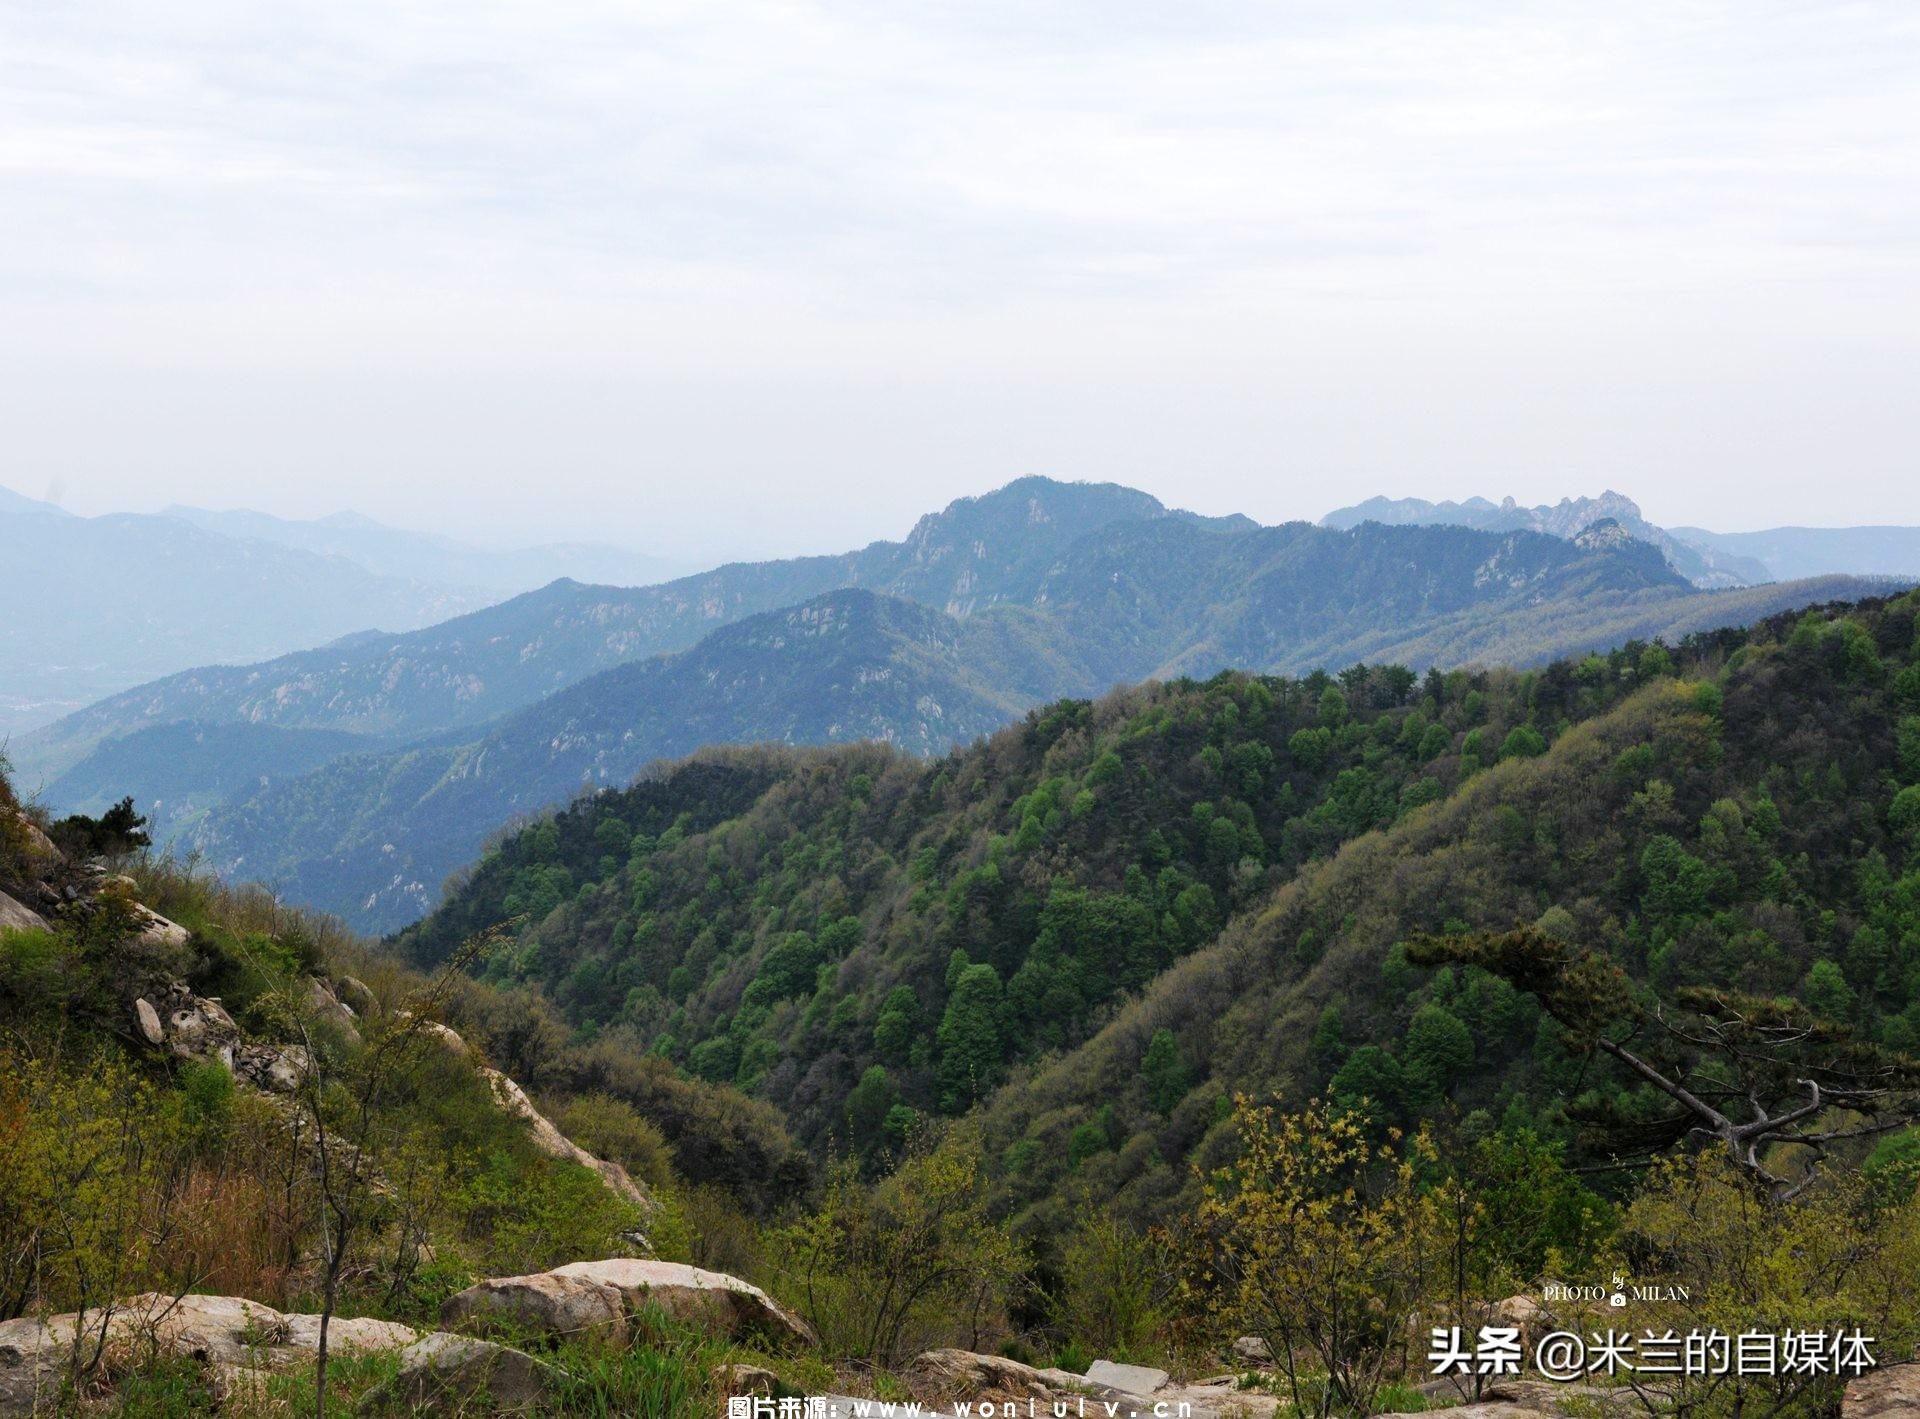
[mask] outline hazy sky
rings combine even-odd
[[[1617,486],[1663,523],[1920,522],[1920,5],[1891,3],[1248,4],[956,0],[952,3],[233,2],[0,0],[0,482],[86,512],[187,501],[308,515],[343,508],[463,534],[611,537],[690,556],[831,549],[901,533],[918,512],[1026,473],[1126,481],[1198,510],[1310,518],[1367,494],[1551,498]]]

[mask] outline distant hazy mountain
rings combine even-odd
[[[664,560],[589,542],[492,551],[421,533],[387,527],[351,513],[303,523],[258,513],[171,508],[161,514],[71,515],[56,506],[0,488],[0,561],[20,574],[0,637],[0,736],[17,735],[112,693],[193,666],[255,662],[376,628],[392,634],[427,626],[566,576],[624,586],[648,583],[687,569]]]
[[[1633,537],[1658,547],[1674,569],[1696,586],[1707,589],[1735,587],[1788,578],[1775,574],[1754,558],[1706,544],[1682,540],[1647,521],[1633,499],[1609,489],[1596,498],[1563,498],[1558,504],[1522,507],[1511,496],[1498,503],[1476,497],[1461,502],[1375,497],[1354,506],[1335,510],[1320,521],[1323,526],[1349,528],[1368,520],[1388,525],[1448,524],[1497,531],[1532,530],[1570,539],[1599,520],[1612,519]],[[1832,567],[1822,571],[1865,571],[1870,569]]]
[[[116,691],[198,663],[255,661],[375,625],[404,630],[443,620],[492,599],[490,594],[371,573],[354,562],[268,542],[219,536],[178,518],[149,515],[73,516],[51,505],[7,493],[0,501],[0,565],[6,566],[8,606],[0,621],[0,736],[13,734]]]
[[[158,839],[172,839],[188,831],[212,808],[228,800],[265,790],[278,780],[310,771],[349,751],[367,746],[365,737],[336,731],[284,729],[266,725],[179,722],[156,726],[107,742],[46,789],[45,797],[66,811],[97,815],[125,795],[136,793]]]
[[[1742,557],[1763,564],[1772,578],[1782,580],[1836,573],[1906,577],[1920,576],[1920,526],[1867,526],[1844,528],[1783,527],[1744,533],[1720,533],[1689,527],[1670,529],[1676,539],[1717,555]]]
[[[638,586],[659,582],[695,570],[687,564],[598,542],[560,543],[505,549],[481,548],[438,535],[389,527],[356,513],[340,513],[314,520],[291,520],[249,510],[215,511],[174,505],[164,512],[225,536],[263,541],[346,559],[377,575],[402,577],[460,587],[509,594],[531,590],[562,578],[614,586]]]
[[[1117,522],[1164,520],[1195,528],[1251,530],[1247,519],[1208,520],[1170,512],[1148,495],[1113,485],[1071,485],[1030,478],[923,518],[903,542],[879,542],[845,555],[732,565],[655,587],[615,588],[562,581],[459,619],[405,634],[366,635],[257,664],[196,668],[103,700],[15,741],[11,752],[24,784],[53,780],[104,740],[168,721],[241,722],[411,738],[484,724],[576,680],[619,663],[690,647],[712,630],[748,615],[783,608],[840,587],[865,586],[961,614],[1005,601],[1029,602],[1069,547],[1086,534]]]

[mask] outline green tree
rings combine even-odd
[[[1802,996],[1809,1008],[1819,1015],[1832,1020],[1850,1019],[1856,1004],[1856,998],[1839,965],[1832,960],[1823,958],[1814,962],[1803,983]]]
[[[906,1057],[920,1029],[920,1012],[918,998],[910,987],[903,985],[894,988],[885,999],[875,1023],[874,1036],[875,1046],[883,1058],[898,1062]]]
[[[1150,1106],[1163,1116],[1169,1114],[1184,1095],[1188,1086],[1187,1071],[1181,1059],[1178,1044],[1171,1030],[1162,1028],[1155,1031],[1143,1055],[1141,1071],[1147,1085]]]
[[[951,1112],[961,1112],[989,1090],[998,1075],[1001,1059],[1000,1013],[1003,993],[999,975],[990,964],[967,965],[958,976],[937,1034],[942,1107]]]
[[[1547,746],[1545,739],[1537,730],[1527,725],[1518,725],[1508,732],[1502,743],[1499,756],[1503,760],[1517,758],[1533,758],[1545,753]]]
[[[1401,1052],[1409,1085],[1417,1092],[1429,1098],[1444,1094],[1452,1082],[1470,1069],[1474,1056],[1472,1035],[1465,1023],[1443,1006],[1427,1003],[1416,1010],[1409,1024]]]

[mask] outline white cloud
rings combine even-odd
[[[571,529],[831,546],[894,530],[914,510],[1027,471],[1124,478],[1219,509],[1299,516],[1368,492],[1544,496],[1621,485],[1671,521],[1920,520],[1902,390],[1916,372],[1920,13],[1901,3],[1301,6],[445,3],[53,7],[0,0],[0,480],[31,489],[60,476],[78,503],[240,501]],[[762,525],[727,528],[751,503]]]

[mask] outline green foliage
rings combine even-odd
[[[1004,1330],[1007,1304],[1019,1267],[1018,1251],[1008,1230],[988,1216],[974,1137],[957,1132],[923,1138],[894,1174],[874,1186],[866,1185],[847,1167],[833,1173],[819,1207],[773,1236],[774,1266],[782,1294],[799,1306],[830,1352],[887,1366],[930,1344],[958,1343],[975,1350],[990,1348]]]
[[[939,1068],[942,1107],[953,1113],[960,1111],[987,1092],[998,1077],[1001,1055],[999,1020],[1002,1000],[1001,980],[992,965],[968,965],[957,978],[938,1032]]]
[[[621,1164],[634,1177],[654,1190],[668,1190],[676,1184],[672,1146],[658,1127],[625,1100],[602,1092],[573,1098],[555,1113],[555,1121],[565,1135],[594,1155]]]
[[[1177,1040],[1171,1031],[1163,1028],[1154,1033],[1142,1058],[1141,1073],[1147,1085],[1149,1105],[1163,1116],[1169,1114],[1184,1095],[1188,1086],[1188,1072],[1181,1058]]]

